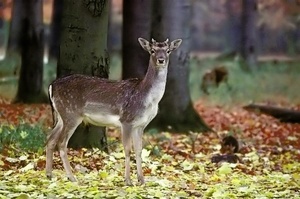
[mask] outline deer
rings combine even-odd
[[[142,136],[145,128],[157,114],[158,110],[158,105],[164,94],[166,85],[170,53],[181,45],[183,39],[177,39],[170,42],[168,38],[163,42],[158,42],[153,39],[150,42],[142,38],[137,39],[142,48],[150,54],[150,58],[148,68],[144,77],[140,79],[134,78],[123,80],[115,81],[93,76],[89,76],[80,74],[74,74],[56,79],[49,86],[49,96],[51,104],[53,110],[54,126],[47,136],[46,147],[46,175],[50,180],[52,177],[53,155],[55,149],[57,148],[67,176],[70,181],[75,182],[78,180],[74,177],[67,155],[67,146],[70,138],[80,123],[86,123],[98,126],[112,126],[120,128],[125,155],[125,185],[132,186],[130,175],[130,156],[132,144],[134,148],[138,183],[141,185],[145,183],[142,168],[142,160],[141,156],[142,150]]]

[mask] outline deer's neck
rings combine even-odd
[[[147,72],[145,76],[140,85],[142,90],[146,95],[145,96],[145,103],[158,103],[161,99],[165,91],[166,81],[167,81],[168,61],[164,67],[158,68],[155,66],[155,62],[154,64],[150,58],[150,60]]]

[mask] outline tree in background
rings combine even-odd
[[[146,73],[148,67],[149,57],[148,53],[143,50],[139,44],[137,39],[140,37],[150,40],[151,18],[151,7],[152,1],[129,0],[131,1],[124,1],[123,6],[123,25],[122,48],[122,55],[123,71],[122,78],[124,79],[133,78],[142,78]]]
[[[159,105],[159,110],[158,114],[150,124],[150,127],[152,127],[165,131],[169,130],[175,132],[200,131],[209,131],[210,129],[196,112],[193,107],[190,96],[188,84],[189,64],[190,42],[190,32],[191,10],[191,1],[189,0],[184,1],[180,0],[155,0],[153,3],[152,20],[152,37],[159,41],[164,41],[167,37],[171,40],[181,38],[183,41],[181,46],[170,58],[169,70],[167,80],[166,90],[163,98]]]
[[[5,2],[2,0],[0,2],[0,48],[3,48],[5,43],[5,32],[4,28],[5,22],[4,16]]]
[[[235,56],[235,54],[239,52],[240,45],[241,29],[241,16],[242,8],[241,3],[243,3],[239,0],[226,0],[225,5],[227,17],[226,23],[224,23],[225,29],[225,37],[226,51],[231,54],[232,52]]]
[[[17,14],[18,18],[17,20],[18,24],[12,24],[10,32],[12,34],[16,34],[12,31],[16,30],[18,31],[16,40],[18,42],[14,50],[18,51],[18,48],[20,48],[21,54],[21,68],[19,81],[17,95],[14,101],[17,102],[30,103],[45,102],[49,101],[43,89],[43,65],[44,47],[43,16],[43,12],[42,8],[43,2],[42,0],[16,0],[14,3],[14,13],[16,7],[20,13]],[[14,25],[20,26],[15,29]]]
[[[63,5],[62,20],[61,40],[57,71],[58,77],[66,76],[67,75],[77,73],[96,76],[104,78],[108,78],[109,66],[109,59],[107,49],[108,14],[108,10],[109,5],[107,0],[88,1],[88,0],[75,1],[71,0],[65,0]],[[101,148],[106,147],[106,141],[105,128],[93,126],[88,126],[80,125],[70,139],[69,146],[74,148],[83,147],[97,147]]]
[[[246,65],[246,69],[251,70],[257,68],[257,31],[256,24],[257,20],[258,10],[257,0],[243,0],[242,3],[242,16],[241,30],[240,53],[242,58]]]
[[[225,33],[227,53],[223,56],[231,58],[237,54],[241,55],[241,65],[243,69],[250,70],[257,68],[257,55],[258,51],[257,40],[257,32],[258,28],[257,27],[258,7],[257,0],[242,0],[244,1],[236,0],[227,0],[225,3],[226,10],[228,19],[226,20],[225,27]]]
[[[49,46],[49,58],[57,60],[59,53],[59,48],[61,32],[61,25],[62,17],[63,1],[59,0],[53,0],[52,19],[51,18],[50,32],[50,36],[48,44]]]
[[[21,49],[21,43],[20,39],[22,34],[22,19],[25,11],[23,7],[23,3],[25,3],[21,0],[14,0],[13,2],[11,19],[9,31],[8,43],[7,45],[6,56],[10,57],[12,54],[16,53],[20,53]]]

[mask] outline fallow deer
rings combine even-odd
[[[138,180],[140,184],[144,184],[144,178],[142,170],[142,161],[141,157],[142,147],[142,136],[145,128],[156,115],[158,110],[158,104],[163,96],[166,84],[169,60],[170,53],[179,47],[182,41],[180,38],[169,43],[168,39],[163,42],[156,42],[153,38],[151,43],[141,37],[138,40],[143,49],[150,53],[150,59],[148,69],[143,79],[130,79],[118,81],[113,81],[101,78],[76,74],[57,79],[49,87],[49,94],[55,120],[55,125],[47,137],[46,154],[46,176],[51,179],[52,175],[53,153],[56,147],[58,148],[62,162],[68,178],[72,181],[76,181],[71,168],[67,155],[67,145],[70,138],[79,124],[83,122],[99,126],[115,126],[121,129],[122,138],[125,154],[125,181],[126,185],[132,185],[130,177],[130,153],[132,146],[132,140],[135,152]]]

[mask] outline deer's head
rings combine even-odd
[[[169,40],[167,39],[163,42],[158,42],[153,39],[152,39],[151,43],[145,39],[141,38],[138,38],[138,40],[143,49],[150,53],[150,61],[158,68],[163,68],[167,66],[169,61],[169,55],[170,55],[172,51],[176,50],[180,45],[182,41],[181,39],[177,39],[169,43]]]

